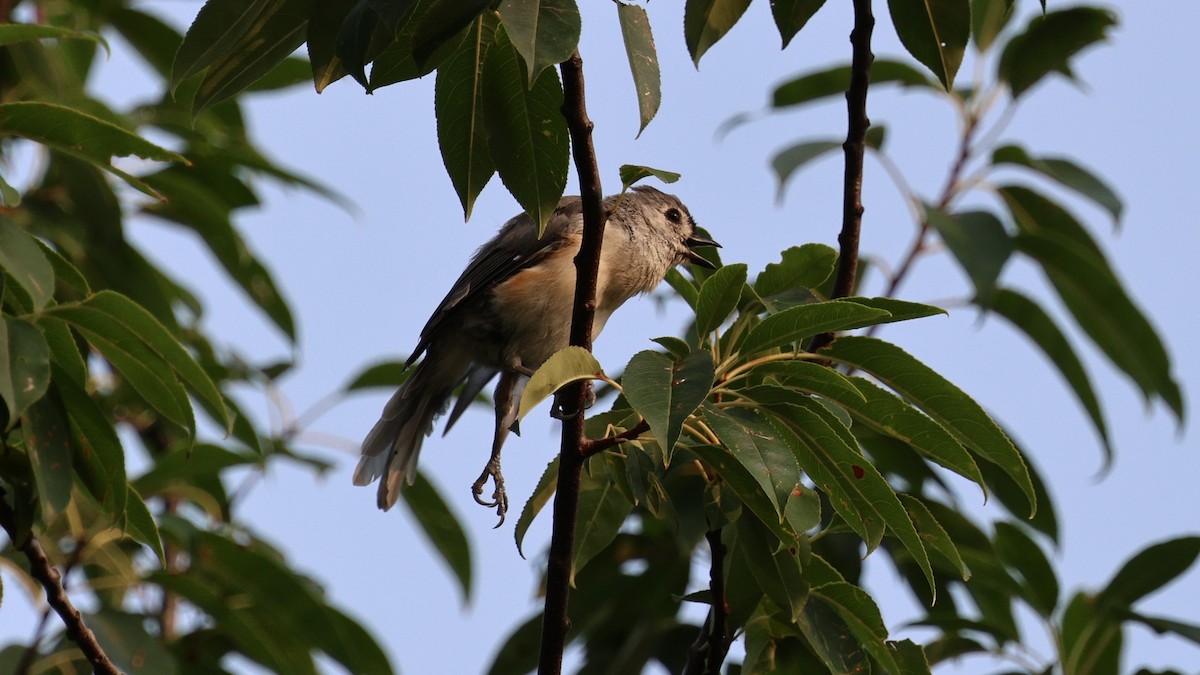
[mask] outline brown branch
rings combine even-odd
[[[842,227],[838,239],[840,250],[837,270],[831,297],[846,297],[853,293],[858,264],[861,223],[864,210],[861,199],[866,136],[870,123],[866,111],[867,94],[872,61],[871,38],[875,21],[872,13],[871,0],[854,0],[854,26],[850,35],[852,54],[850,85],[846,93],[848,121],[847,138],[843,145],[845,160],[843,191],[843,214]],[[816,336],[810,348],[814,352],[833,340],[832,332]]]
[[[40,543],[32,534],[18,545],[16,514],[5,500],[5,491],[0,487],[0,522],[13,544],[29,561],[31,575],[43,585],[47,595],[47,602],[64,621],[67,637],[79,647],[97,675],[118,675],[122,672],[113,664],[91,630],[86,624],[81,613],[73,605],[62,584],[62,575],[53,567]]]
[[[583,414],[590,382],[582,381],[567,389],[561,399],[564,415],[557,486],[553,510],[552,535],[547,565],[546,591],[538,669],[539,675],[559,675],[570,625],[568,610],[569,588],[582,467],[585,461],[583,450],[586,440]],[[575,259],[577,277],[572,318],[570,344],[591,350],[597,280],[606,215],[603,205],[603,193],[592,138],[593,124],[587,115],[582,60],[577,50],[560,65],[564,92],[562,112],[567,122],[580,188],[584,224],[581,247]]]
[[[649,424],[644,418],[632,427],[618,434],[594,440],[584,439],[580,451],[585,458],[589,458],[623,442],[634,439],[649,430]]]
[[[726,597],[724,567],[724,560],[727,550],[721,539],[721,529],[707,531],[706,536],[711,551],[710,570],[710,587],[711,601],[710,610],[704,626],[689,650],[688,662],[684,671],[685,675],[719,675],[730,644],[728,625],[728,608]]]

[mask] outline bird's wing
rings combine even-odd
[[[534,225],[528,215],[522,214],[508,221],[494,238],[480,249],[428,320],[420,335],[420,340],[406,363],[406,367],[412,364],[427,348],[439,329],[458,307],[470,304],[470,300],[479,297],[521,270],[536,265],[553,251],[563,246],[567,240],[566,234],[574,226],[571,220],[580,218],[581,204],[578,197],[568,197],[562,199],[548,222],[543,236],[539,239]]]

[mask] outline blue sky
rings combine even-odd
[[[519,209],[496,180],[486,188],[466,225],[437,151],[431,78],[384,88],[371,97],[347,79],[317,96],[308,88],[254,97],[248,109],[252,130],[272,157],[341,191],[358,206],[353,215],[313,196],[262,183],[267,206],[240,219],[241,229],[294,304],[300,329],[299,366],[272,399],[250,392],[242,400],[264,420],[295,417],[370,362],[407,356],[422,325],[474,250]],[[607,192],[619,188],[615,169],[622,163],[646,164],[684,174],[673,190],[723,246],[723,258],[759,270],[790,245],[813,241],[834,245],[840,221],[841,156],[831,155],[792,179],[780,204],[768,162],[775,151],[801,138],[844,137],[845,109],[838,99],[739,128],[720,141],[713,132],[733,114],[762,108],[773,86],[795,73],[848,61],[849,3],[829,3],[782,53],[766,2],[759,2],[695,70],[682,43],[682,12],[672,3],[649,3],[664,79],[662,109],[639,140],[633,90],[610,3],[585,3],[583,53],[598,155]],[[304,437],[313,451],[338,466],[322,481],[296,468],[276,467],[252,486],[240,516],[286,551],[293,565],[319,579],[335,602],[371,627],[404,673],[482,672],[506,633],[536,611],[537,553],[522,561],[512,542],[512,521],[496,531],[492,512],[476,506],[468,493],[489,448],[491,415],[481,409],[468,413],[450,436],[427,441],[421,463],[468,529],[475,556],[476,593],[465,608],[453,583],[402,508],[383,515],[374,508],[374,491],[350,485],[357,444],[375,420],[386,394],[356,396],[317,420]],[[1112,472],[1099,480],[1102,456],[1094,433],[1063,383],[1038,352],[1000,321],[981,319],[958,301],[969,291],[965,278],[944,255],[926,258],[901,289],[901,298],[951,305],[951,315],[887,328],[882,334],[955,381],[1011,429],[1050,484],[1062,522],[1063,546],[1053,554],[1065,592],[1100,586],[1136,549],[1172,536],[1200,531],[1193,487],[1200,469],[1195,431],[1178,429],[1163,409],[1147,410],[1136,391],[1097,354],[1084,350],[1119,452]],[[1068,200],[1106,247],[1119,274],[1165,338],[1185,391],[1200,382],[1200,360],[1188,339],[1197,328],[1190,298],[1198,288],[1192,264],[1200,257],[1199,135],[1190,115],[1200,108],[1193,71],[1200,4],[1116,2],[1121,23],[1109,44],[1090,50],[1077,64],[1082,87],[1054,77],[1027,97],[1003,136],[1037,153],[1070,155],[1108,179],[1126,202],[1126,215],[1119,233],[1094,206]],[[262,363],[289,355],[289,348],[227,281],[190,235],[143,219],[130,228],[145,250],[205,296],[207,329]],[[892,89],[871,90],[871,121],[888,126],[887,150],[917,192],[931,199],[940,188],[956,149],[955,119],[945,99]],[[614,372],[654,337],[679,331],[685,319],[678,303],[642,298],[617,311],[596,346],[600,361]],[[915,231],[907,210],[878,162],[867,161],[862,253],[894,264]],[[557,427],[535,411],[505,450],[505,477],[517,509],[557,449]],[[868,583],[895,635],[922,635],[899,630],[917,612],[883,555],[867,558]],[[1124,669],[1200,663],[1196,647],[1135,629]],[[146,97],[150,80],[117,40],[98,87],[119,103]],[[1148,612],[1199,622],[1200,573],[1194,571],[1143,605]],[[0,643],[27,638],[35,625],[25,597],[10,587],[0,619]],[[1018,265],[1006,270],[1005,281],[1047,298],[1037,271]],[[904,54],[883,15],[874,42],[878,56]],[[186,22],[200,5],[149,2],[147,9]],[[958,481],[964,509],[993,513],[967,481]],[[544,517],[529,531],[526,551],[544,551],[550,522]],[[938,673],[979,673],[985,663],[968,660]],[[964,204],[996,205],[982,194]],[[1049,654],[1044,638],[1036,633],[1031,642]],[[967,62],[959,78],[969,82],[974,66]],[[1194,395],[1187,398],[1190,419],[1198,413]],[[876,275],[867,290],[882,290]]]

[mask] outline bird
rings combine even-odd
[[[508,504],[500,464],[500,451],[515,420],[521,394],[532,373],[556,352],[568,346],[576,277],[574,259],[580,247],[583,228],[582,199],[577,196],[562,197],[540,237],[533,219],[523,213],[508,220],[493,238],[480,247],[425,325],[405,366],[407,377],[386,404],[380,418],[362,442],[360,459],[353,475],[354,485],[367,486],[378,480],[377,506],[385,512],[397,502],[403,483],[413,484],[423,439],[432,433],[435,420],[447,411],[452,394],[462,386],[446,424],[445,434],[492,379],[500,375],[494,394],[495,426],[491,456],[471,490],[477,503],[497,510],[502,525]],[[720,245],[700,231],[686,206],[676,197],[647,185],[604,198],[603,206],[607,217],[598,273],[593,335],[598,335],[613,312],[629,298],[652,291],[673,267],[686,262],[716,268],[695,249]],[[489,477],[496,487],[490,502],[480,497]]]

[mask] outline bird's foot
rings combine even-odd
[[[564,412],[565,407],[561,397],[564,392],[560,392],[555,396],[555,401],[551,409],[550,414],[553,419],[564,420],[572,419],[578,413],[570,414]],[[596,396],[594,391],[591,386],[586,386],[583,410],[588,410],[593,406],[596,400]]]
[[[494,528],[499,528],[504,522],[509,504],[505,488],[504,479],[502,475],[499,454],[491,457],[479,477],[472,486],[473,497],[478,504],[490,508],[495,508],[500,520]],[[490,501],[484,500],[481,496],[489,477],[493,481],[495,488]]]

